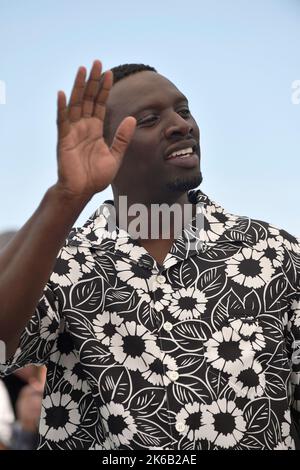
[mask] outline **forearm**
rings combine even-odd
[[[4,249],[0,251],[0,339],[6,342],[8,355],[13,352],[20,335],[35,309],[53,269],[57,255],[77,218],[87,203],[88,199],[75,199],[63,192],[55,185],[47,191],[39,206],[33,215]]]

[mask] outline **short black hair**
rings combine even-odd
[[[157,71],[154,67],[143,64],[139,64],[131,63],[129,64],[124,64],[116,66],[110,69],[113,73],[113,84],[117,83],[117,82],[126,77],[139,72],[146,71],[151,71],[157,73]],[[103,132],[104,139],[106,139],[108,135],[109,119],[109,114],[107,110],[105,115]]]
[[[117,66],[114,67],[110,69],[113,73],[113,78],[114,78],[113,82],[114,84],[121,80],[122,79],[130,75],[143,71],[152,71],[157,73],[157,70],[153,67],[148,65],[142,64],[136,64],[130,63],[132,64],[125,64]]]

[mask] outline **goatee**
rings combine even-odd
[[[196,175],[194,175],[188,178],[177,178],[173,181],[167,183],[167,188],[173,191],[176,191],[185,192],[192,189],[196,188],[202,183],[203,179],[201,171]]]

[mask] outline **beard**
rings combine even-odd
[[[172,191],[177,191],[184,192],[188,191],[197,187],[202,183],[203,179],[201,171],[195,175],[188,177],[190,178],[185,178],[179,177],[174,180],[167,183],[167,188]]]

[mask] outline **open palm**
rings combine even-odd
[[[126,117],[120,124],[115,134],[111,147],[108,147],[103,137],[103,125],[107,99],[113,83],[113,75],[110,70],[101,75],[102,65],[100,61],[94,61],[88,81],[86,83],[86,71],[85,67],[80,67],[77,73],[68,106],[64,92],[58,92],[58,106],[57,115],[58,137],[57,153],[58,159],[58,185],[72,196],[77,197],[90,197],[106,188],[115,178],[125,152],[135,131],[136,121],[134,117]]]

